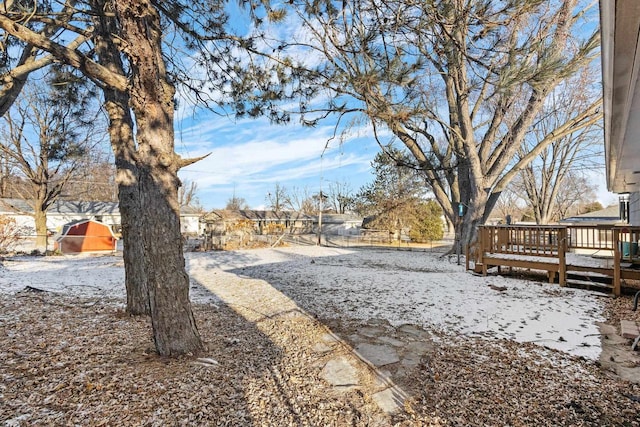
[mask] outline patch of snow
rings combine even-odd
[[[453,260],[438,253],[373,249],[352,249],[303,246],[295,247],[226,252],[186,253],[187,266],[192,275],[190,294],[195,303],[218,304],[220,300],[213,286],[206,290],[204,277],[224,279],[227,274],[263,280],[307,311],[322,317],[346,317],[363,321],[385,319],[394,325],[413,324],[458,334],[480,336],[490,339],[505,338],[521,342],[531,342],[586,358],[597,359],[601,350],[597,322],[602,321],[602,302],[589,291],[564,288],[554,285],[497,276],[479,277],[467,272]],[[88,298],[125,298],[124,271],[121,254],[94,256],[70,255],[47,257],[24,256],[4,259],[0,276],[0,293],[15,293],[29,286],[48,291]],[[490,286],[507,288],[501,292]]]
[[[415,324],[428,328],[437,328],[459,334],[477,335],[489,338],[505,338],[521,342],[530,342],[596,360],[601,352],[599,332],[596,322],[602,321],[602,303],[591,291],[563,288],[555,285],[498,276],[478,277],[467,272],[460,266],[436,253],[368,249],[356,250],[315,247],[291,247],[277,249],[189,254],[188,262],[190,267],[208,270],[218,268],[239,275],[262,279],[286,295],[307,311],[325,317],[347,316],[360,320],[385,319],[395,326],[406,324]],[[507,288],[502,292],[492,289],[489,285]]]

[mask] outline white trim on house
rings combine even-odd
[[[607,173],[607,189],[616,193],[629,193],[629,224],[640,225],[640,163],[640,80],[640,0],[600,0],[601,49],[604,115],[604,139]]]

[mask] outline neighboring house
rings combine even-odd
[[[607,180],[607,190],[620,194],[628,194],[629,207],[628,220],[630,225],[640,226],[640,72],[640,46],[639,42],[640,32],[640,3],[635,0],[617,1],[608,1],[600,0],[602,74],[603,80],[604,132]]]
[[[291,234],[305,234],[313,232],[313,228],[315,217],[310,216],[296,212],[280,212],[260,210],[213,210],[202,216],[200,220],[202,233],[207,236],[221,236],[227,234],[236,229],[239,224],[245,223],[250,224],[254,233],[259,235],[266,234],[272,234],[285,231]]]
[[[600,210],[565,218],[560,220],[559,223],[563,225],[616,225],[625,223],[620,219],[620,209],[618,205],[613,205]]]
[[[201,234],[200,225],[200,219],[203,214],[201,210],[188,206],[182,206],[180,213],[181,233],[187,236],[194,237]]]
[[[64,225],[70,222],[87,219],[97,221],[109,226],[115,231],[119,231],[121,220],[118,202],[81,201],[71,201],[61,200],[53,203],[47,210],[47,228],[53,232],[61,232]],[[33,209],[29,202],[22,199],[14,199],[0,198],[0,214],[14,218],[19,226],[25,228],[25,234],[35,233],[35,225],[32,215]],[[187,207],[182,210],[180,217],[181,221],[181,229],[184,234],[198,235],[199,231],[199,219],[201,215],[193,209]]]
[[[602,256],[612,256],[612,251],[601,249],[580,249],[581,246],[595,246],[610,247],[612,240],[611,227],[615,225],[622,225],[626,223],[620,218],[620,207],[615,204],[604,209],[561,219],[558,224],[571,226],[569,230],[569,237],[571,246],[576,247],[575,252],[580,254]]]
[[[325,214],[323,213],[321,218],[322,224],[322,234],[328,235],[349,236],[355,236],[360,235],[363,223],[363,218],[348,214]],[[316,221],[316,228],[317,226],[317,219]]]
[[[35,227],[33,216],[29,214],[34,211],[24,200],[18,199],[14,199],[0,198],[0,215],[12,218],[16,221],[17,226],[26,231],[30,230],[34,233]]]

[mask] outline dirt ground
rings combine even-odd
[[[640,426],[640,384],[632,382],[620,368],[638,371],[627,343],[617,339],[620,318],[640,321],[640,312],[631,311],[631,295],[615,299],[603,295],[607,328],[602,328],[603,354],[598,362],[527,343],[423,329],[417,325],[393,326],[384,320],[364,321],[348,316],[300,310],[293,301],[256,278],[214,269],[192,273],[207,278],[209,286],[226,301],[193,306],[206,353],[169,360],[155,355],[149,318],[127,316],[123,299],[102,297],[71,297],[55,292],[22,291],[1,295],[0,308],[0,420],[5,426],[72,425],[164,426],[169,425],[230,426],[426,426],[430,425],[595,426]],[[399,349],[418,348],[421,353],[379,367],[361,362],[357,351],[374,340],[383,341]],[[380,375],[388,375],[409,397],[398,411],[385,411],[375,398]],[[352,361],[358,383],[344,387],[327,382],[326,367],[336,359]],[[337,341],[326,340],[328,335],[338,337]]]
[[[477,338],[461,337],[457,340],[433,338],[434,350],[400,381],[412,396],[402,411],[389,415],[376,406],[366,385],[346,392],[336,390],[318,376],[329,355],[313,351],[329,324],[334,333],[347,337],[364,326],[337,318],[323,322],[295,314],[264,318],[249,307],[195,306],[200,331],[209,349],[204,360],[194,358],[164,359],[154,354],[148,318],[126,316],[119,300],[71,299],[48,293],[21,292],[0,302],[0,419],[7,425],[159,425],[309,426],[532,425],[640,425],[640,386],[622,380],[596,364],[533,346],[504,340],[494,342]],[[621,299],[615,303],[625,307],[629,301]],[[340,348],[332,352],[348,353],[350,349]]]

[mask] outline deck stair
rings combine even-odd
[[[607,276],[596,273],[584,272],[579,272],[567,271],[567,285],[573,287],[584,289],[600,291],[611,293],[613,289],[613,279],[611,276]]]

